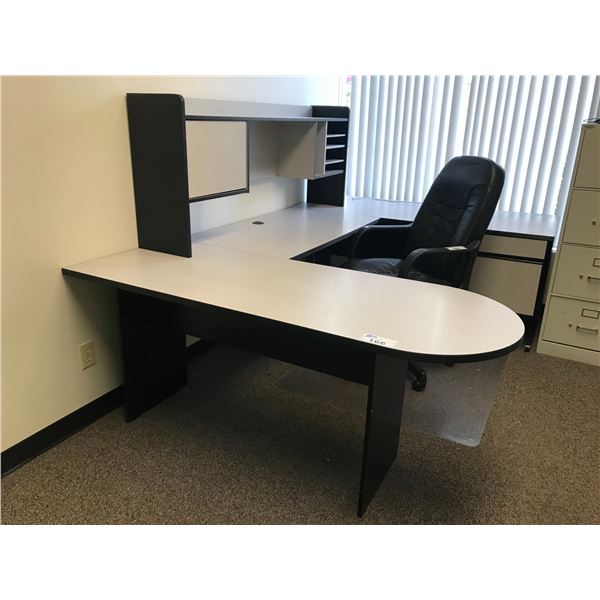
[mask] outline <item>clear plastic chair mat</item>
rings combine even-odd
[[[476,446],[480,443],[497,391],[507,358],[503,357],[474,363],[455,364],[452,368],[442,364],[419,363],[427,372],[427,388],[421,392],[414,391],[409,382],[406,387],[403,414],[403,428],[422,432],[469,446]]]
[[[451,367],[437,363],[418,363],[427,370],[428,380],[426,390],[418,393],[411,388],[412,376],[406,382],[402,425],[403,429],[421,432],[469,446],[476,446],[480,443],[497,391],[507,358],[507,356],[481,362],[456,364]],[[345,403],[351,398],[362,403],[367,395],[364,386],[305,369],[289,366],[277,384],[289,392],[320,398],[329,397]]]

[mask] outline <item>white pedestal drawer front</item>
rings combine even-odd
[[[469,290],[491,298],[509,307],[518,314],[532,316],[535,310],[535,305],[542,266],[539,264],[478,256],[475,262],[470,282]]]
[[[561,248],[557,268],[556,276],[553,288],[553,293],[563,295],[574,296],[600,302],[600,248],[593,248],[581,246],[574,246],[564,243]]]
[[[497,254],[510,255],[520,257],[537,259],[541,260],[544,259],[547,243],[543,240],[488,234],[483,237],[479,251],[488,253]]]
[[[558,297],[551,297],[548,309],[548,316],[543,334],[544,340],[596,351],[600,351],[600,303],[596,303]]]
[[[599,246],[600,248],[600,191],[584,190],[573,190],[565,226],[563,242]]]

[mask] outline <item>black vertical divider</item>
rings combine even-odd
[[[336,156],[344,161],[335,165],[335,170],[342,169],[343,173],[327,176],[313,180],[308,180],[307,189],[307,202],[340,206],[344,206],[347,162],[349,120],[350,111],[348,107],[340,106],[316,106],[312,107],[312,117],[319,117],[343,118],[348,120],[344,122],[333,122],[328,124],[328,133],[344,133],[343,142],[337,142],[338,138],[332,138],[329,143],[343,143],[346,147],[341,151],[336,152]]]
[[[127,94],[127,106],[138,237],[138,246],[142,248],[191,258],[191,234],[186,147],[184,98],[176,94],[134,94]]]
[[[185,335],[177,325],[177,306],[172,303],[143,295],[119,290],[118,295],[122,352],[125,383],[125,415],[127,422],[132,421],[140,415],[176,392],[187,384],[186,344]]]

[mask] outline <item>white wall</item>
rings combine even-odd
[[[191,97],[297,104],[336,104],[338,100],[338,78],[114,78],[99,77],[23,78],[3,77],[1,90],[2,116],[2,444],[4,450],[121,384],[118,328],[115,293],[83,281],[64,280],[60,267],[137,246],[133,193],[125,103],[125,92],[172,92]],[[299,201],[302,188],[300,182],[258,175],[252,193],[199,203],[191,209],[195,231],[277,209]],[[78,345],[90,339],[96,342],[97,366],[81,371]]]

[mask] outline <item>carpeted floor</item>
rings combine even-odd
[[[489,523],[600,523],[600,370],[587,365],[517,350],[509,358],[482,442],[478,447],[468,447],[410,431],[402,431],[399,456],[363,519],[355,517],[366,400],[366,387],[223,347],[216,347],[190,362],[190,385],[129,425],[125,424],[119,409],[2,479],[2,523],[169,523],[173,524],[278,523],[454,524]]]

